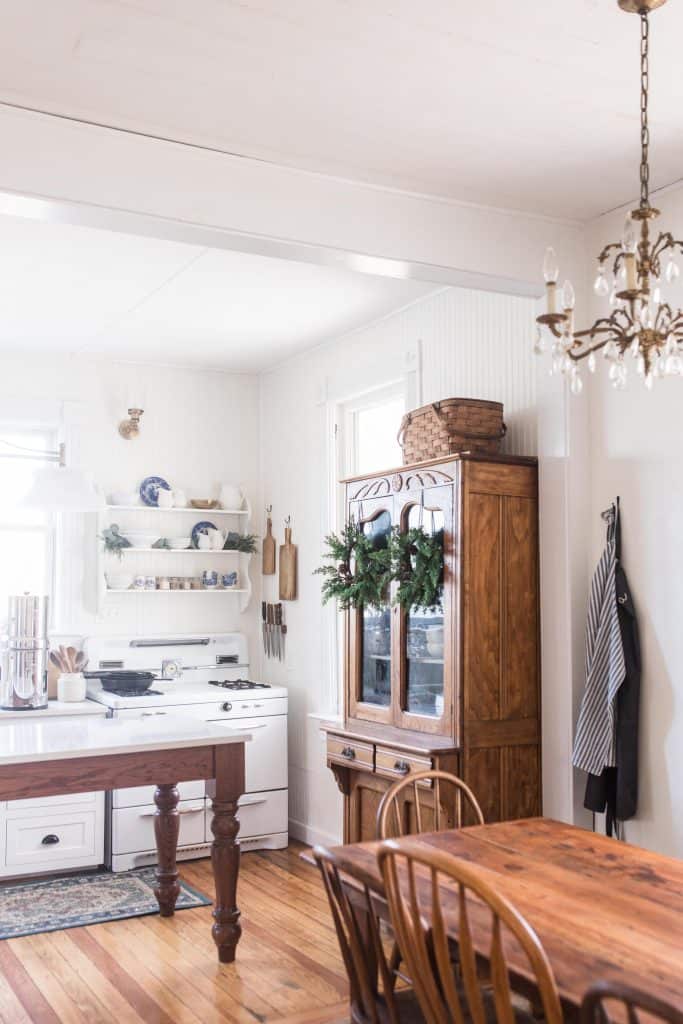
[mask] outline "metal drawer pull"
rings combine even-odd
[[[233,730],[238,732],[242,731],[247,732],[251,732],[253,731],[267,728],[267,723],[263,723],[265,724],[261,724],[250,726],[236,727],[232,726]]]
[[[260,804],[266,803],[266,797],[258,798],[248,798],[244,797],[239,800],[238,804],[238,808]]]
[[[190,814],[204,813],[204,806],[197,806],[199,807],[184,808],[177,811],[178,816]],[[154,817],[157,815],[157,811],[151,811],[147,812],[143,812],[139,814],[139,818],[145,818]]]
[[[409,763],[404,760],[397,760],[394,765],[394,769],[398,772],[402,774],[408,774],[410,771],[410,767]]]
[[[232,703],[228,701],[225,701],[221,706],[221,710],[225,711],[223,712],[228,712],[232,710]]]
[[[347,759],[353,760],[356,756],[355,750],[351,747],[348,746],[343,748],[341,752],[341,756]]]
[[[44,836],[40,843],[43,845],[52,845],[59,844],[60,840],[58,836],[54,834],[49,834]]]
[[[141,717],[149,717],[162,715],[166,715],[168,713],[164,711],[150,711],[146,712],[142,712]]]

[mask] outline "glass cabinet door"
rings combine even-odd
[[[452,543],[452,503],[450,487],[425,489],[423,500],[420,495],[405,502],[402,509],[400,526],[403,531],[418,527],[439,540],[444,553],[440,592],[433,607],[403,609],[400,647],[401,657],[401,687],[400,714],[401,724],[427,731],[441,731],[440,724],[450,712],[451,688],[450,682],[452,653],[451,595],[444,585]]]
[[[351,673],[356,677],[351,679],[351,712],[354,717],[380,721],[390,721],[392,712],[392,615],[390,587],[386,586],[385,601],[378,607],[362,607],[351,615],[351,626],[352,656],[350,660]],[[364,531],[378,548],[386,547],[390,539],[393,523],[391,508],[384,507],[365,510],[361,520]]]

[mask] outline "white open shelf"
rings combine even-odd
[[[143,547],[129,547],[120,549],[121,554],[145,553],[164,554],[200,555],[204,556],[209,555],[219,555],[223,554],[240,555],[250,555],[250,552],[242,552],[235,549],[225,549],[165,548]],[[109,552],[106,554],[113,554]]]
[[[105,506],[105,511],[110,512],[147,512],[163,514],[167,514],[182,513],[186,514],[190,513],[196,516],[214,515],[233,516],[248,516],[250,513],[248,509],[239,509],[231,510],[219,508],[207,509],[194,508],[190,507],[180,508],[160,508],[156,506],[147,506],[142,504],[132,506],[114,505],[109,505]]]
[[[106,588],[106,594],[124,594],[147,595],[183,595],[210,594],[214,595],[219,594],[246,594],[250,592],[247,588],[206,588],[190,590],[182,589],[170,590],[163,590],[157,589],[151,590],[131,588],[122,589]]]
[[[245,611],[249,604],[252,592],[251,578],[246,570],[250,563],[252,553],[233,549],[157,548],[151,547],[122,549],[122,554],[163,555],[203,557],[217,555],[238,556],[242,569],[240,582],[245,585],[239,587],[186,590],[182,589],[174,590],[111,589],[105,586],[104,571],[112,565],[111,553],[105,553],[101,541],[102,530],[107,525],[116,521],[115,515],[120,513],[140,515],[140,521],[149,523],[149,513],[152,517],[177,514],[194,517],[195,521],[217,518],[240,517],[240,523],[236,527],[243,536],[249,533],[251,510],[250,502],[246,499],[244,508],[234,509],[215,508],[211,509],[201,509],[190,507],[166,509],[142,504],[128,505],[104,505],[98,512],[98,536],[96,562],[98,579],[97,592],[98,613],[102,611],[104,601],[108,595],[129,594],[145,595],[154,594],[158,596],[169,594],[174,596],[204,594],[239,594],[241,612]],[[182,535],[180,525],[175,533]]]

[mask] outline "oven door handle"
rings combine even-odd
[[[179,816],[190,814],[204,813],[204,804],[195,807],[183,808],[178,810],[177,812]],[[147,811],[139,814],[139,818],[144,818],[155,817],[158,812],[154,811]]]

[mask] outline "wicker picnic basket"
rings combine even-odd
[[[398,436],[399,443],[402,447],[404,465],[458,453],[469,452],[488,454],[497,454],[507,429],[503,419],[503,403],[477,399],[450,398],[421,407],[408,413],[403,418]]]

